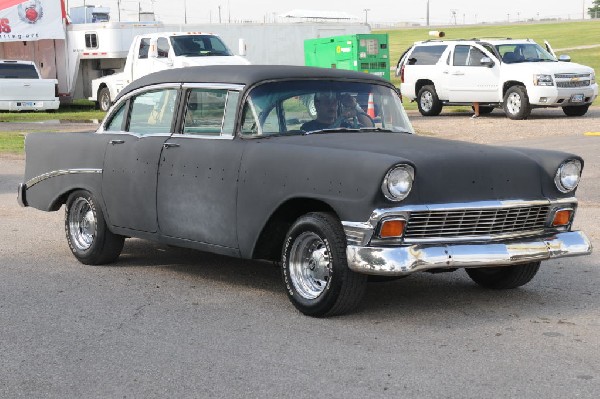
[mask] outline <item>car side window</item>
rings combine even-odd
[[[106,126],[105,131],[123,131],[123,122],[125,115],[127,101],[125,101],[117,111],[112,115],[111,119]]]
[[[146,92],[133,98],[130,114],[128,131],[134,133],[141,135],[145,135],[159,133],[170,133],[172,125],[177,95],[177,89],[164,89]]]
[[[168,58],[170,46],[167,38],[161,37],[157,39],[157,58]]]
[[[235,113],[239,93],[235,91],[208,89],[192,89],[189,92],[183,125],[183,134],[219,135],[224,134],[232,135],[235,122]]]
[[[473,46],[463,45],[456,45],[454,53],[454,66],[475,66],[482,67],[481,60],[483,57],[487,57],[487,55],[479,49]]]
[[[429,46],[418,46],[413,50],[408,59],[408,65],[435,65],[439,60],[446,49],[448,45],[433,45]]]
[[[469,54],[469,50],[470,46],[464,45],[457,45],[454,50],[453,61],[453,65],[456,66],[466,66],[467,64],[467,59]]]
[[[138,55],[138,59],[147,59],[148,57],[149,50],[150,44],[150,39],[148,38],[142,38],[140,41],[140,45]]]

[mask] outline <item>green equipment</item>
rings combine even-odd
[[[388,34],[356,34],[314,39],[308,39],[304,41],[305,63],[308,66],[312,66],[328,68],[334,68],[358,71],[374,74],[390,80],[390,72],[388,38]]]

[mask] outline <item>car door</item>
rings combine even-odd
[[[175,134],[167,141],[160,161],[158,178],[157,201],[158,224],[162,235],[229,248],[237,248],[236,213],[238,175],[244,144],[244,140],[234,139],[234,124],[238,102],[240,86],[207,85],[185,85],[184,99],[185,108],[181,116],[182,121],[179,133]]]
[[[480,46],[474,45],[461,44],[455,46],[452,56],[450,64],[446,66],[445,70],[449,102],[454,103],[489,102],[498,102],[502,100],[498,98],[500,78],[500,67],[498,62],[494,62],[492,66],[481,64],[482,58],[487,57],[495,61],[495,59]]]
[[[102,191],[110,224],[117,227],[147,232],[157,232],[156,199],[156,187],[159,159],[164,144],[173,130],[178,91],[177,86],[150,89],[132,97],[122,105],[108,124],[103,134],[107,136],[108,142],[105,153],[103,172]],[[119,132],[119,118],[123,119]],[[128,114],[124,113],[128,108]]]

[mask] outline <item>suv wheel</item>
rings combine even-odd
[[[586,114],[588,110],[590,105],[588,103],[587,105],[579,106],[566,106],[562,108],[563,111],[565,115],[570,116],[582,116]]]
[[[531,112],[531,108],[525,86],[512,86],[507,91],[504,97],[503,107],[506,114],[510,119],[517,120],[523,120],[528,118]]]
[[[424,116],[436,116],[440,114],[443,106],[439,99],[434,86],[432,85],[426,85],[421,88],[418,93],[417,100],[418,98],[418,108],[420,113]]]

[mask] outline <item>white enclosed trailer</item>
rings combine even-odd
[[[59,94],[62,102],[69,102],[74,99],[87,98],[92,97],[92,80],[103,76],[122,71],[133,39],[137,35],[156,32],[175,31],[187,32],[196,31],[215,33],[220,36],[230,49],[238,53],[243,49],[247,60],[254,64],[295,65],[304,65],[304,39],[351,34],[370,33],[369,25],[354,23],[317,23],[247,24],[166,24],[159,22],[106,22],[104,23],[71,24],[66,27],[66,39],[10,42],[0,42],[0,58],[32,61],[36,63],[43,78],[57,79],[59,83]]]

